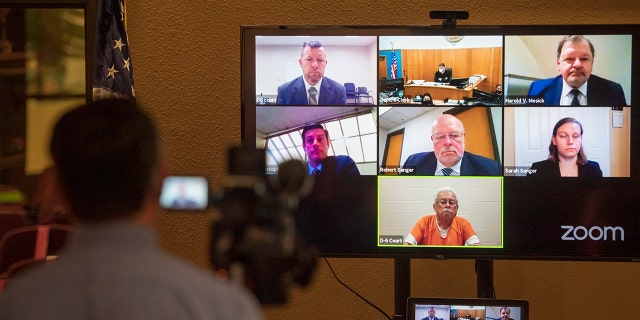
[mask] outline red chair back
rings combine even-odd
[[[10,266],[19,261],[32,258],[39,259],[43,259],[49,256],[55,256],[63,247],[66,243],[68,236],[72,229],[72,225],[52,224],[50,225],[33,225],[16,228],[5,233],[0,240],[0,274],[6,273]]]

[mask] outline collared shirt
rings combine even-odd
[[[473,228],[468,220],[458,216],[455,217],[446,232],[446,235],[443,239],[441,231],[437,223],[437,216],[435,214],[425,216],[418,220],[404,241],[416,245],[436,245],[459,246],[476,244],[480,242]]]
[[[309,162],[308,165],[308,174],[311,175],[312,175],[313,171],[316,169],[320,171],[322,171],[322,163],[317,166],[319,167],[314,168]]]
[[[0,319],[6,320],[19,319],[27,320],[56,319],[78,320],[85,319],[105,320],[110,319],[182,319],[186,320],[209,319],[263,319],[262,312],[256,299],[240,286],[216,280],[211,271],[207,272],[162,250],[153,231],[146,227],[126,222],[115,222],[78,227],[55,262],[50,265],[35,267],[6,285],[0,297]]]
[[[313,85],[309,84],[304,77],[303,77],[305,85],[305,89],[307,96],[307,101],[309,101],[309,88],[314,87],[316,90],[316,98],[318,102],[319,104],[320,102],[319,98],[320,96],[320,91],[321,85],[323,78],[320,79],[317,84]]]
[[[560,102],[560,105],[565,106],[570,106],[573,99],[573,93],[570,92],[575,88],[568,85],[568,83],[563,79],[563,85]],[[581,93],[578,98],[581,106],[587,105],[587,81],[583,85],[577,88]]]
[[[461,169],[462,156],[459,162],[457,163],[452,167],[449,167],[454,171],[448,176],[460,176],[461,174],[460,167]],[[442,169],[446,168],[448,168],[438,161],[436,169],[434,175],[439,176],[443,176]]]

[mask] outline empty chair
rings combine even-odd
[[[357,94],[358,100],[357,98],[357,103],[362,103],[362,98],[366,98],[365,103],[368,104],[373,104],[373,98],[369,93],[367,87],[358,87],[357,90]]]
[[[34,258],[39,259],[43,259],[49,256],[55,256],[63,247],[66,243],[68,236],[72,229],[72,225],[52,224],[50,225],[33,225],[16,228],[5,233],[0,240],[0,274],[5,273],[11,265],[21,260]]]
[[[358,97],[358,93],[357,95],[355,84],[353,83],[344,83],[344,86],[346,90],[346,95],[347,103],[349,103],[349,99],[353,99],[353,103],[357,103]]]
[[[0,213],[0,240],[4,234],[9,231],[13,229],[26,226],[29,224],[26,215],[22,213]]]

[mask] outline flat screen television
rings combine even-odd
[[[640,81],[633,74],[640,74],[640,25],[577,25],[505,26],[459,26],[453,30],[436,26],[256,26],[242,27],[241,83],[242,143],[265,151],[267,175],[277,173],[278,165],[289,159],[307,160],[300,133],[306,125],[320,122],[330,134],[329,156],[347,155],[356,163],[360,176],[314,176],[314,190],[301,200],[295,215],[297,230],[302,240],[318,246],[321,255],[340,257],[394,257],[447,259],[514,259],[640,261],[640,155],[640,115],[631,111],[640,100]],[[436,192],[443,187],[451,187],[457,194],[457,216],[468,220],[480,242],[480,246],[448,245],[404,245],[418,219],[434,213]],[[443,176],[435,172],[432,124],[442,114],[452,115],[464,123],[464,134],[445,133],[436,139],[463,141],[465,150],[458,176]],[[324,73],[317,107],[308,105],[305,91],[299,92],[302,100],[292,100],[293,91],[307,87],[301,82],[303,45],[322,44],[325,58],[305,57],[311,65],[324,64]],[[576,169],[559,169],[559,162],[549,162],[549,147],[561,141],[579,142],[590,163],[580,166],[580,177],[559,177]],[[322,96],[345,83],[354,83],[356,87],[365,87],[374,101],[353,99],[337,104]],[[429,82],[441,61],[455,69],[458,77],[467,77],[470,85],[460,89]],[[567,35],[583,35],[592,43],[592,54],[557,54],[560,39]],[[564,105],[572,96],[562,90],[561,70],[574,74],[570,81],[590,75],[580,97],[583,106]],[[468,153],[492,159],[500,172],[468,174],[463,167],[474,159]],[[503,97],[496,103],[464,103],[477,92],[493,92],[497,85],[503,85]],[[553,126],[568,117],[580,122],[582,134],[560,132],[552,139]],[[386,86],[391,79],[404,79],[402,99],[387,99]],[[426,171],[406,159],[417,154],[431,161]],[[429,93],[435,104],[425,106],[411,98]],[[563,147],[557,159],[580,152],[575,147]],[[533,163],[545,164],[555,173],[547,174]]]

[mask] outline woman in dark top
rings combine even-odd
[[[588,160],[582,146],[583,127],[575,118],[566,117],[558,121],[554,127],[549,149],[549,156],[547,160],[533,163],[530,172],[527,176],[544,177],[602,177],[602,172],[597,162]]]

